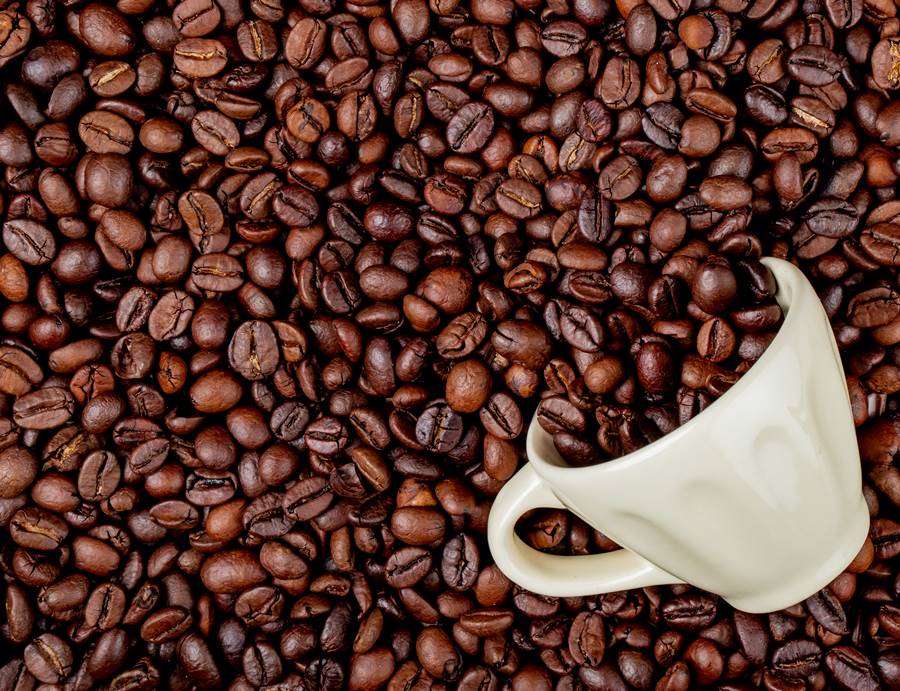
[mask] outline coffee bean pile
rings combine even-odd
[[[0,537],[0,690],[63,689],[516,689],[887,689],[900,687],[900,467],[900,292],[900,162],[900,20],[890,0],[427,0],[392,1],[274,0],[27,0],[0,8],[0,200]],[[560,429],[556,441],[575,463],[625,452],[702,410],[761,355],[778,325],[762,255],[795,261],[819,289],[843,355],[864,466],[871,535],[847,571],[805,602],[767,616],[738,613],[713,596],[680,584],[583,598],[546,598],[515,587],[492,563],[484,535],[492,498],[523,462],[523,431],[542,400],[543,421],[585,420],[586,430]],[[520,533],[534,548],[580,555],[616,546],[566,511],[545,510],[524,517]]]

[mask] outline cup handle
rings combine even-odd
[[[494,500],[488,523],[488,542],[493,557],[500,570],[515,583],[529,590],[546,596],[569,597],[593,595],[655,585],[681,583],[681,581],[628,549],[621,549],[608,553],[593,555],[561,556],[547,554],[531,548],[514,533],[515,524],[524,513],[537,508],[567,508],[543,481],[529,462],[506,484]]]

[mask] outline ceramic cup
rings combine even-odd
[[[862,493],[859,455],[844,374],[829,322],[816,293],[800,270],[783,260],[765,258],[778,284],[777,300],[785,312],[784,323],[765,353],[731,389],[695,418],[659,440],[625,457],[587,467],[568,467],[556,451],[552,439],[534,419],[527,433],[528,462],[497,495],[489,517],[488,540],[495,563],[512,581],[532,591],[549,596],[583,596],[655,585],[685,582],[720,595],[737,609],[749,612],[772,612],[800,602],[829,583],[852,561],[866,538],[870,519]],[[515,522],[527,511],[541,507],[566,508],[622,546],[620,550],[599,555],[559,556],[537,552],[514,534]]]

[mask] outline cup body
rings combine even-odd
[[[662,439],[626,457],[589,467],[568,468],[553,447],[552,438],[534,422],[529,430],[527,449],[533,471],[562,504],[626,549],[632,551],[671,576],[722,596],[737,608],[747,611],[773,611],[801,601],[831,581],[854,558],[868,532],[869,516],[862,494],[859,456],[844,375],[828,320],[813,290],[797,269],[783,262],[767,260],[779,283],[778,299],[786,313],[785,323],[766,352],[735,386],[701,414]]]

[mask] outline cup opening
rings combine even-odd
[[[612,472],[637,463],[656,455],[662,446],[686,434],[708,417],[707,412],[738,396],[754,382],[753,373],[769,359],[773,358],[777,350],[784,347],[786,339],[785,332],[793,328],[792,309],[796,302],[804,297],[804,293],[814,294],[811,286],[803,284],[808,281],[795,266],[781,259],[766,257],[760,260],[771,270],[777,284],[776,301],[783,310],[783,320],[772,341],[757,361],[742,375],[738,381],[700,413],[670,433],[629,454],[586,466],[573,466],[567,463],[556,449],[551,435],[543,430],[535,414],[527,431],[526,445],[529,461],[549,470],[562,471],[572,474],[582,471],[596,472],[601,469]],[[830,331],[830,325],[823,311],[822,315]]]

